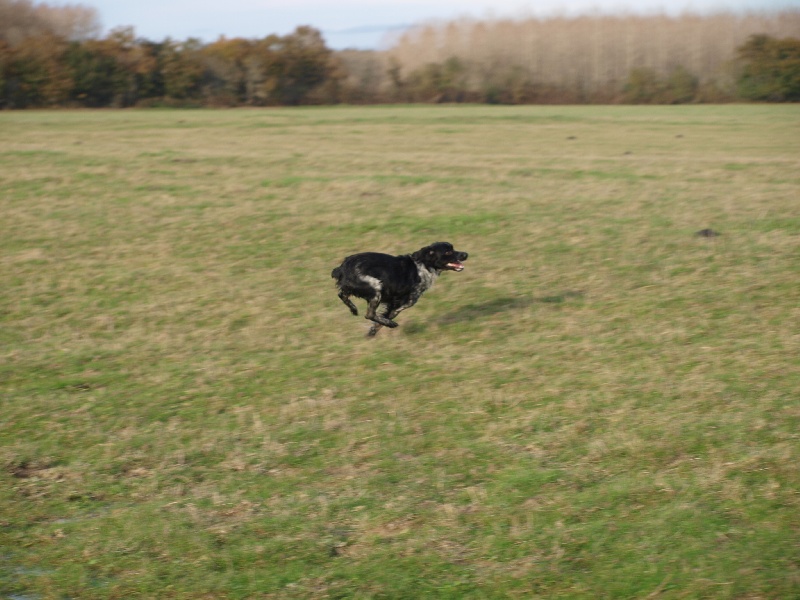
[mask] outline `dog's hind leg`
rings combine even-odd
[[[394,309],[387,309],[383,312],[383,318],[393,322],[393,320],[404,308]],[[368,332],[366,337],[374,337],[377,333],[384,325],[376,322],[372,326]],[[395,322],[395,326],[397,325]]]
[[[377,310],[380,305],[381,297],[381,293],[376,291],[375,295],[369,300],[366,316],[366,319],[370,320],[377,324],[391,328],[397,327],[398,324],[385,316],[377,314]]]
[[[338,296],[342,301],[346,305],[347,305],[353,315],[358,315],[358,310],[356,306],[350,299],[349,295],[344,292],[340,290]]]

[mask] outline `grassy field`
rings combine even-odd
[[[394,107],[205,111],[0,112],[0,596],[17,600],[120,598],[798,598],[800,588],[800,106],[665,107]],[[329,272],[345,255],[366,250],[405,254],[440,239],[471,253],[463,273],[445,273],[418,305],[398,317],[399,327],[367,340],[368,321],[352,316],[336,295]],[[709,239],[694,234],[707,226],[722,234]]]

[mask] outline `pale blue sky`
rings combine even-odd
[[[594,11],[662,12],[679,13],[685,10],[704,12],[720,9],[731,10],[800,7],[800,0],[600,0],[311,0],[231,0],[219,1],[197,0],[50,0],[49,4],[79,3],[97,8],[105,32],[117,26],[133,26],[138,36],[158,42],[168,37],[181,41],[193,36],[204,41],[212,41],[223,35],[230,37],[260,38],[272,33],[287,34],[299,25],[311,25],[322,31],[328,45],[336,50],[346,47],[377,48],[387,32],[401,30],[405,26],[433,19],[452,19],[464,16],[481,18],[489,16],[503,17],[528,15],[545,16],[555,14],[573,15]]]

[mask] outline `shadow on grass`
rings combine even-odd
[[[568,290],[556,294],[538,297],[516,296],[507,296],[499,297],[477,304],[470,304],[447,313],[440,319],[438,323],[449,324],[467,322],[489,317],[500,313],[528,308],[537,304],[560,304],[572,299],[582,299],[585,295],[584,291],[574,290]]]

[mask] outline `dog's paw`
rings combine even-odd
[[[387,327],[392,328],[396,328],[398,325],[399,324],[393,321],[388,321],[386,324]]]
[[[374,337],[377,333],[379,329],[378,327],[371,327],[368,332],[367,331],[366,337],[370,338]]]
[[[351,308],[350,310],[353,316],[358,316],[358,309],[356,308]]]

